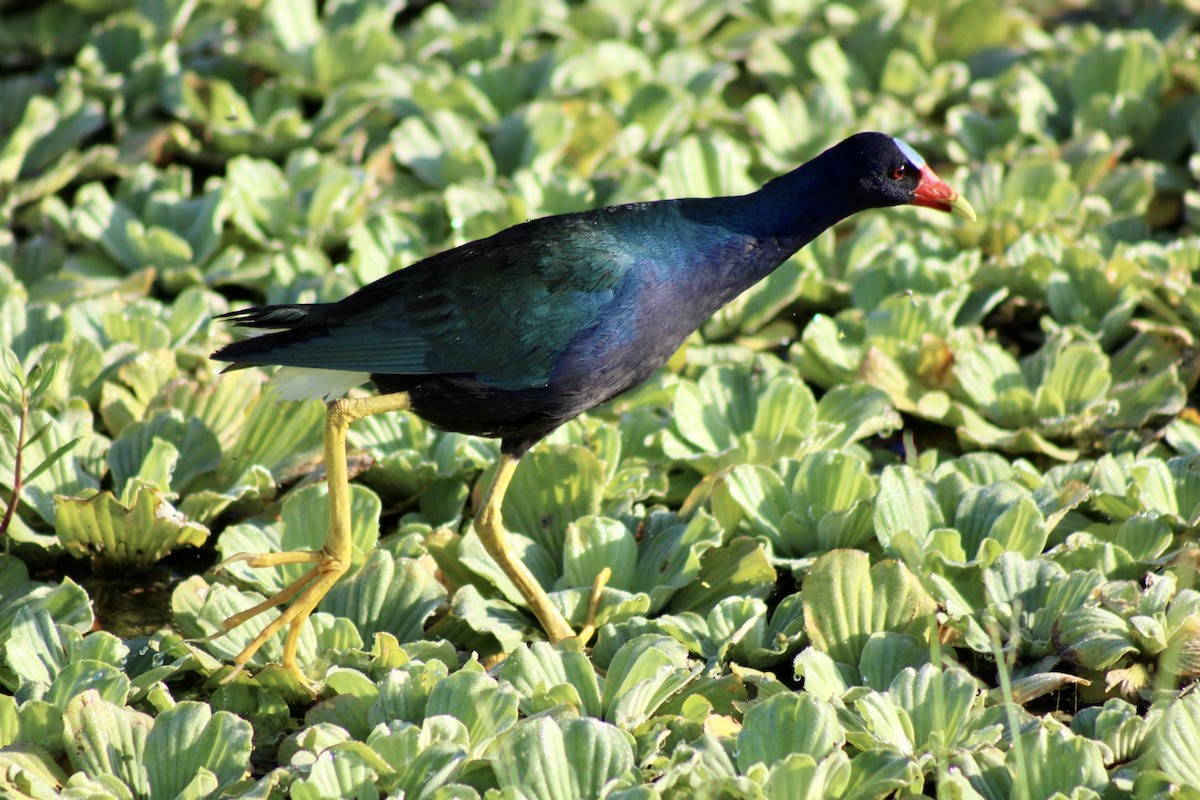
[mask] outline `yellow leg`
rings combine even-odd
[[[324,442],[330,516],[329,530],[322,550],[257,554],[239,553],[218,564],[217,571],[233,561],[243,561],[254,569],[294,563],[314,563],[314,567],[286,588],[257,606],[229,617],[222,624],[223,634],[262,612],[293,600],[290,606],[236,656],[234,663],[240,669],[248,662],[262,645],[285,626],[289,627],[281,664],[307,685],[307,679],[296,664],[296,651],[303,624],[327,592],[349,568],[353,552],[351,524],[349,482],[346,455],[346,431],[354,421],[375,414],[409,409],[409,400],[406,394],[390,394],[361,398],[342,398],[328,403],[324,432]]]
[[[504,453],[500,459],[483,505],[476,516],[474,526],[484,548],[505,574],[511,579],[542,626],[551,642],[555,642],[574,637],[574,632],[529,570],[513,554],[503,530],[501,509],[504,496],[518,464],[518,459]]]
[[[595,632],[595,619],[602,597],[603,590],[611,577],[611,568],[605,566],[596,577],[589,598],[588,611],[585,623],[577,637],[582,645],[586,645]]]

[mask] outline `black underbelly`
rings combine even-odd
[[[440,430],[492,438],[501,438],[504,452],[519,456],[548,434],[566,422],[625,391],[645,377],[630,375],[617,382],[568,389],[557,385],[521,390],[501,390],[486,386],[470,376],[413,376],[372,374],[372,379],[380,393],[409,392],[412,412]]]
[[[439,429],[503,440],[503,451],[517,455],[566,422],[642,383],[669,359],[723,297],[684,310],[662,299],[661,293],[643,291],[639,304],[625,304],[622,313],[612,314],[593,327],[580,332],[557,358],[551,375],[544,385],[517,389],[498,389],[469,374],[423,376],[401,375],[371,375],[380,392],[409,392],[413,412]]]

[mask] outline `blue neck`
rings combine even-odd
[[[802,167],[770,181],[743,201],[745,212],[754,216],[754,226],[759,236],[790,240],[799,240],[801,247],[831,226],[862,209],[840,180],[832,180],[819,158]]]
[[[762,279],[823,231],[857,211],[843,194],[833,190],[822,177],[823,170],[799,169],[770,182],[757,191],[745,196],[676,201],[680,221],[684,223],[676,232],[676,244],[700,256],[689,263],[689,279],[698,282],[687,294],[713,294],[711,301],[699,304],[714,310]]]

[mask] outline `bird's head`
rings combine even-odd
[[[880,207],[911,204],[956,214],[970,220],[976,220],[976,215],[970,203],[937,176],[916,151],[900,139],[881,133],[860,133],[845,140],[822,155],[830,155],[851,167],[844,173],[858,176],[856,190],[861,193],[864,207]]]

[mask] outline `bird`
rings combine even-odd
[[[646,381],[717,310],[772,272],[815,237],[839,221],[864,210],[911,204],[976,219],[972,205],[942,180],[910,145],[885,133],[864,132],[850,136],[799,167],[745,195],[638,202],[529,220],[482,239],[446,250],[384,276],[336,302],[250,307],[217,318],[261,333],[220,347],[210,358],[229,364],[224,371],[254,366],[281,366],[284,398],[321,397],[327,405],[323,438],[331,524],[322,550],[238,555],[228,558],[258,569],[286,563],[313,563],[309,572],[273,597],[224,621],[220,635],[268,609],[291,603],[233,661],[240,671],[264,642],[288,626],[281,665],[306,682],[295,660],[301,627],[331,586],[349,569],[351,553],[350,510],[345,437],[351,422],[378,413],[407,410],[442,430],[500,439],[500,455],[489,488],[472,523],[485,549],[514,584],[552,643],[577,634],[507,543],[500,507],[521,457],[556,427]],[[357,398],[342,395],[370,379],[377,393]]]

